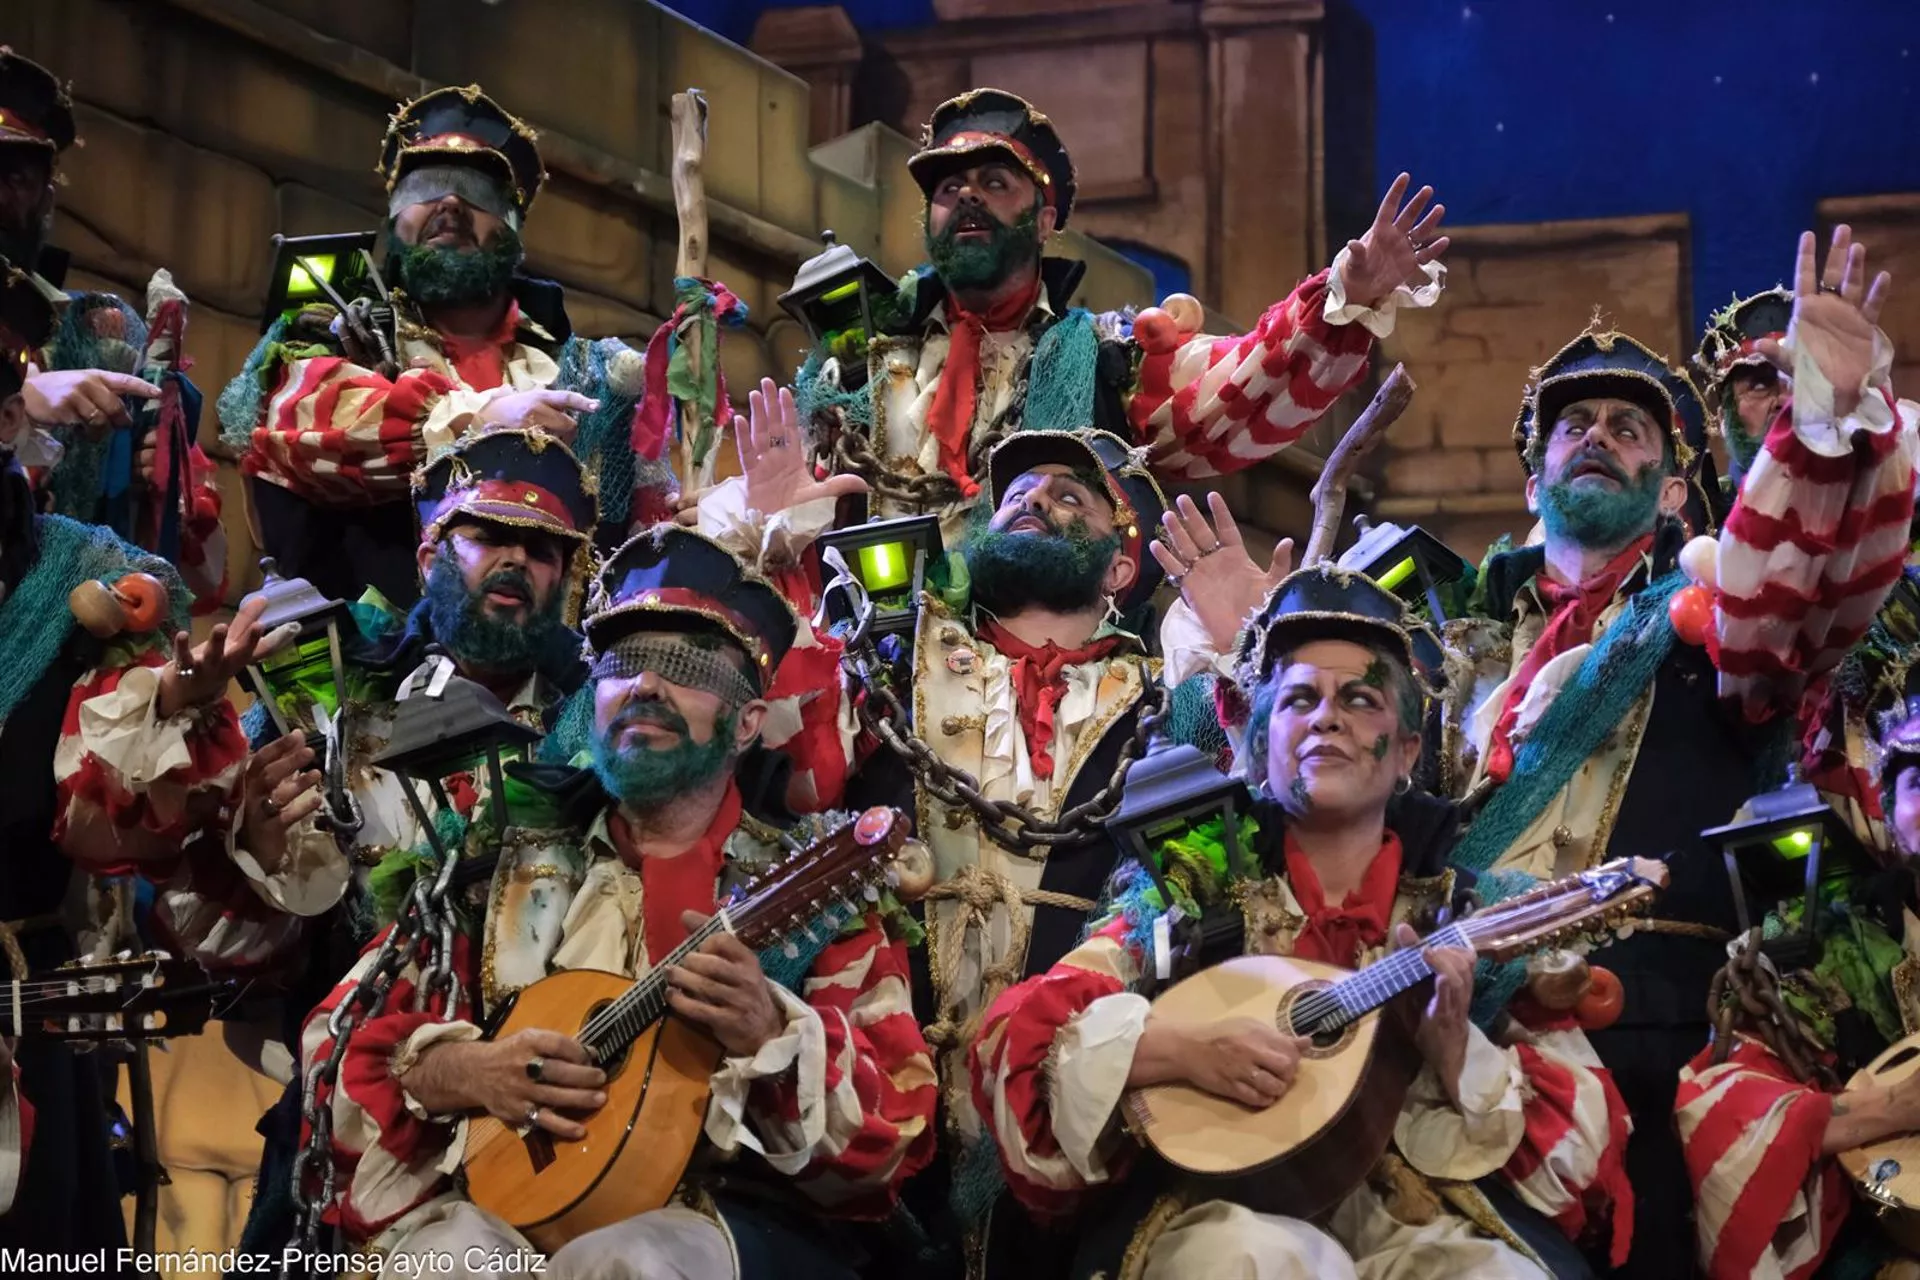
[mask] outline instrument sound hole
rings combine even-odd
[[[1276,1014],[1276,1025],[1280,1030],[1307,1037],[1309,1042],[1302,1055],[1308,1059],[1329,1057],[1338,1052],[1351,1040],[1355,1032],[1354,1026],[1349,1024],[1329,1029],[1321,1029],[1322,1022],[1338,1013],[1328,1006],[1322,993],[1331,985],[1327,981],[1316,980],[1301,984],[1284,995]]]

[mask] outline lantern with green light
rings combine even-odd
[[[1364,515],[1355,519],[1361,537],[1339,560],[1340,567],[1358,571],[1411,604],[1426,603],[1432,623],[1437,626],[1447,621],[1441,588],[1460,579],[1472,570],[1466,560],[1420,526],[1370,525]]]
[[[1743,805],[1732,823],[1701,832],[1702,839],[1721,852],[1732,886],[1739,928],[1744,932],[1774,908],[1798,898],[1806,904],[1797,927],[1762,943],[1762,950],[1784,971],[1813,967],[1821,955],[1821,886],[1857,875],[1866,865],[1864,854],[1845,819],[1793,768],[1784,787],[1757,795]]]
[[[245,680],[282,737],[298,727],[314,735],[326,784],[326,816],[336,831],[350,838],[361,826],[361,816],[345,777],[345,758],[348,677],[343,656],[343,627],[351,635],[352,619],[347,603],[325,597],[306,578],[282,579],[272,558],[262,559],[263,585],[246,599],[266,602],[258,621],[264,635],[290,624],[299,627],[294,639],[248,665]]]
[[[888,634],[911,631],[929,567],[939,563],[944,555],[938,516],[924,515],[869,522],[821,535],[816,544],[823,557],[835,551],[874,606],[869,635],[875,639]],[[852,621],[856,607],[844,591],[831,591],[826,596],[828,619],[837,622]]]
[[[261,327],[263,334],[280,317],[314,303],[328,304],[343,312],[351,299],[371,295],[387,306],[390,296],[371,256],[377,236],[372,232],[299,237],[273,236],[275,254]]]
[[[825,250],[802,264],[789,291],[779,297],[778,304],[798,321],[817,343],[836,333],[856,330],[865,335],[873,334],[873,304],[876,299],[893,295],[898,288],[876,264],[838,242],[830,229],[820,235]]]

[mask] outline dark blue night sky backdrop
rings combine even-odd
[[[1685,210],[1691,216],[1695,322],[1733,295],[1782,281],[1791,267],[1793,243],[1823,197],[1920,190],[1920,0],[1332,0],[1370,26],[1375,77],[1373,162],[1380,184],[1403,167],[1436,186],[1455,224],[1543,221]],[[742,44],[765,4],[750,0],[669,0],[671,8]],[[870,31],[932,23],[931,0],[841,0],[855,24]]]

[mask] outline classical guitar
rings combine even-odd
[[[1398,1113],[1421,1062],[1412,1037],[1423,1005],[1417,998],[1399,999],[1433,976],[1419,948],[1393,953],[1355,973],[1307,960],[1265,955],[1243,956],[1215,965],[1171,987],[1154,1001],[1153,1016],[1197,1024],[1242,1017],[1262,1019],[1310,1040],[1291,1089],[1272,1107],[1256,1111],[1185,1084],[1152,1085],[1127,1094],[1122,1117],[1143,1141],[1178,1170],[1224,1183],[1219,1194],[1264,1211],[1310,1218],[1336,1204],[1361,1181],[1386,1149]],[[1599,943],[1627,916],[1646,909],[1668,878],[1660,862],[1632,857],[1552,882],[1448,924],[1423,941],[1425,946],[1469,948],[1500,962],[1589,933]]]
[[[580,1234],[668,1203],[699,1141],[708,1107],[710,1078],[724,1056],[718,1042],[668,1011],[666,972],[720,931],[731,931],[756,952],[796,937],[830,936],[879,897],[879,884],[906,839],[908,821],[894,810],[874,807],[745,885],[699,929],[639,981],[602,971],[578,970],[555,973],[520,992],[495,1036],[534,1027],[571,1033],[607,1075],[605,1106],[591,1113],[568,1113],[587,1129],[584,1140],[569,1143],[539,1129],[521,1130],[486,1115],[469,1120],[464,1166],[468,1195],[549,1252]]]
[[[133,1041],[197,1034],[226,1005],[237,1000],[242,990],[232,981],[211,979],[196,963],[157,951],[98,960],[76,960],[25,980],[0,982],[0,1034],[72,1042]]]
[[[1874,1208],[1876,1220],[1889,1237],[1909,1252],[1920,1252],[1920,1134],[1909,1133],[1889,1138],[1841,1153],[1837,1159],[1859,1195]],[[1920,1070],[1920,1035],[1911,1035],[1896,1042],[1852,1078],[1850,1086],[1869,1082],[1888,1089]]]

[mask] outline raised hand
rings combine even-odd
[[[285,858],[290,830],[318,810],[323,800],[320,770],[308,768],[315,762],[316,752],[306,744],[304,731],[296,730],[251,754],[243,777],[241,841],[246,850],[269,876],[279,869]]]
[[[577,393],[546,388],[499,393],[485,404],[476,416],[481,428],[540,428],[570,446],[577,432],[576,414],[596,410],[599,402]]]
[[[843,474],[816,481],[812,471],[797,407],[790,390],[776,387],[772,379],[763,378],[759,387],[749,393],[749,416],[733,418],[733,432],[751,509],[769,516],[821,498],[835,498],[868,492],[867,482],[858,476]]]
[[[1803,232],[1798,243],[1794,284],[1795,302],[1788,335],[1798,350],[1811,358],[1834,389],[1836,416],[1844,418],[1855,409],[1873,364],[1876,324],[1890,289],[1891,275],[1883,271],[1873,278],[1869,288],[1865,247],[1852,242],[1849,225],[1836,225],[1823,272],[1815,272],[1816,244],[1813,232]],[[1778,341],[1763,338],[1756,346],[1776,366],[1791,373],[1792,363]]]
[[[107,428],[130,426],[132,420],[122,398],[129,396],[152,400],[161,394],[160,388],[139,378],[105,370],[85,369],[34,373],[26,379],[22,390],[28,420],[43,426],[82,423],[92,432],[104,432]]]
[[[710,1033],[732,1057],[751,1057],[783,1030],[787,1022],[774,1001],[768,981],[755,956],[735,935],[723,931],[707,939],[700,948],[668,973],[669,1003],[674,1012]],[[690,932],[698,929],[707,919],[698,912],[686,911],[681,918]]]
[[[1211,525],[1189,495],[1181,495],[1163,517],[1163,537],[1150,542],[1151,552],[1205,628],[1217,653],[1231,655],[1236,637],[1245,620],[1292,567],[1293,539],[1282,539],[1276,546],[1269,566],[1263,571],[1248,553],[1233,516],[1218,491],[1208,493]]]
[[[1464,1067],[1468,1033],[1468,1017],[1473,987],[1474,952],[1468,948],[1429,947],[1422,953],[1436,976],[1434,991],[1416,1035],[1416,1043],[1448,1093],[1457,1105],[1459,1079]],[[1411,926],[1403,922],[1396,927],[1395,939],[1402,948],[1418,946],[1420,940]]]
[[[192,646],[189,632],[181,631],[174,636],[174,659],[161,671],[157,712],[161,719],[171,718],[190,708],[213,703],[225,696],[229,682],[253,660],[264,636],[258,620],[266,605],[265,597],[255,596],[244,602],[231,623],[216,625],[202,645]]]
[[[1412,181],[1407,173],[1399,174],[1380,203],[1374,221],[1360,239],[1348,242],[1344,280],[1348,301],[1374,308],[1402,285],[1415,285],[1423,280],[1420,268],[1442,256],[1450,243],[1448,236],[1435,234],[1446,210],[1444,204],[1435,204],[1422,215],[1433,195],[1431,186],[1423,186],[1402,208],[1401,201]]]

